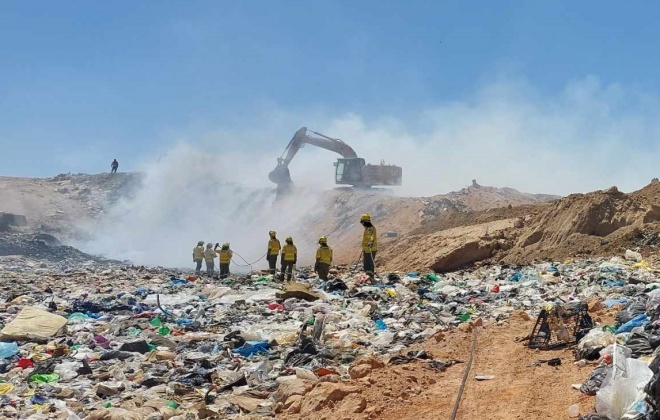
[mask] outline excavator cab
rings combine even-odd
[[[336,172],[336,184],[353,185],[359,185],[363,183],[362,169],[365,165],[365,160],[362,158],[339,158],[335,164]]]

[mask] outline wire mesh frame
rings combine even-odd
[[[533,329],[528,345],[529,348],[547,350],[560,348],[576,344],[593,326],[592,320],[588,313],[588,306],[584,303],[569,305],[564,307],[558,306],[550,310],[543,309],[539,315]],[[548,319],[553,315],[558,317],[560,321],[567,329],[568,335],[568,339],[560,339],[556,331],[553,332]]]

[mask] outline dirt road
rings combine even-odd
[[[595,397],[585,396],[572,385],[581,384],[593,370],[593,366],[575,367],[572,349],[549,351],[530,350],[519,338],[527,336],[535,323],[524,313],[519,312],[500,325],[486,325],[478,328],[477,343],[474,359],[456,418],[460,420],[528,420],[569,419],[568,408],[575,403],[579,405],[581,414],[593,412]],[[346,401],[336,400],[319,410],[295,413],[282,413],[277,418],[290,419],[406,419],[425,420],[450,419],[470,352],[473,333],[467,328],[462,328],[438,334],[422,344],[416,345],[410,349],[428,351],[436,361],[457,360],[461,362],[439,372],[430,367],[428,360],[416,360],[408,364],[390,365],[374,370],[366,377],[345,384],[358,389],[355,399],[362,402],[361,410],[355,410],[356,405]],[[616,310],[592,314],[596,323],[609,324],[613,321]],[[554,367],[546,364],[534,365],[538,360],[561,359],[561,365]],[[478,381],[474,379],[478,375],[494,376],[491,380]]]

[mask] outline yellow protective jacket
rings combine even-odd
[[[201,246],[196,246],[193,250],[193,257],[194,261],[199,261],[204,259],[204,248]]]
[[[217,252],[219,256],[219,260],[220,264],[228,264],[230,263],[232,258],[233,258],[233,252],[230,250],[228,250],[219,249],[215,251]]]
[[[333,249],[327,246],[320,246],[317,251],[316,256],[316,262],[325,264],[330,265],[332,264],[333,254]]]
[[[297,260],[297,249],[295,245],[289,244],[285,244],[283,248],[282,249],[282,261],[290,262],[294,262],[294,264]]]
[[[369,227],[365,227],[363,235],[362,248],[363,252],[369,253],[377,251],[377,236],[376,229],[373,225]],[[371,247],[368,246],[371,242]]]
[[[280,253],[281,247],[280,241],[277,239],[270,239],[268,243],[268,256],[277,255]]]
[[[208,248],[203,253],[205,261],[211,263],[209,262],[213,262],[216,257],[217,257],[215,252],[213,249],[209,248]]]

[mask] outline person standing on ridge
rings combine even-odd
[[[196,246],[193,250],[193,260],[196,264],[195,275],[199,276],[201,271],[202,265],[202,263],[204,259],[204,243],[203,241],[199,241]]]
[[[372,281],[374,280],[375,264],[375,258],[377,250],[377,232],[371,221],[371,216],[366,213],[361,216],[360,223],[363,225],[364,229],[362,244],[363,260],[363,265],[365,273],[369,276]]]
[[[206,246],[206,250],[204,252],[204,257],[206,265],[207,273],[208,277],[213,277],[214,273],[214,260],[217,256],[215,251],[213,249],[213,244],[209,242]]]
[[[293,243],[292,237],[286,237],[285,244],[281,252],[281,262],[282,266],[281,273],[281,281],[284,281],[285,275],[286,273],[286,280],[291,282],[293,267],[297,262],[297,249]]]
[[[314,268],[318,275],[321,280],[327,281],[330,267],[332,263],[333,255],[333,250],[328,246],[326,237],[322,236],[319,240],[319,247],[316,254],[316,262]]]
[[[119,165],[118,161],[115,158],[111,164],[111,173],[116,173]]]
[[[218,253],[219,257],[219,261],[220,279],[226,279],[230,274],[229,268],[233,253],[230,249],[229,243],[223,243],[221,249],[217,250],[219,243],[216,243],[214,248],[216,253]]]
[[[276,274],[277,259],[281,249],[280,241],[276,237],[276,231],[270,231],[269,233],[270,239],[268,243],[267,260],[269,264],[269,272],[272,276]]]

